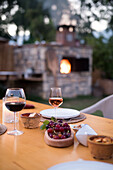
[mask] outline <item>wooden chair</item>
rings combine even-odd
[[[91,114],[92,113],[97,112],[95,111],[99,110],[103,112],[103,116],[106,118],[108,118],[113,119],[113,95],[109,95],[111,96],[106,97],[95,104],[93,104],[93,105],[82,110],[80,110],[80,112],[85,113]]]

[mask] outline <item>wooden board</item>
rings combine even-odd
[[[85,118],[86,120],[86,115],[81,113],[80,114],[80,115],[74,118],[67,119],[63,119],[63,122],[70,123],[76,123],[84,120]],[[51,120],[43,117],[42,116],[41,121],[44,122],[46,120]]]
[[[50,138],[47,131],[45,131],[44,139],[46,144],[50,146],[57,147],[66,147],[70,146],[74,144],[74,136],[73,132],[71,132],[71,136],[69,138],[63,139],[56,139]]]

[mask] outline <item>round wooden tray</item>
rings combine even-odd
[[[71,136],[69,138],[63,139],[54,139],[49,137],[47,130],[45,132],[44,139],[46,144],[50,146],[57,147],[67,147],[73,145],[74,141],[74,136],[73,132],[71,132]]]
[[[82,113],[80,113],[80,115],[74,118],[67,119],[63,119],[63,122],[70,123],[76,123],[84,120],[85,118],[86,120],[86,115],[85,115]],[[42,117],[41,120],[41,122],[44,122],[45,120],[49,120],[51,119]]]
[[[0,125],[0,135],[4,134],[7,130],[7,127],[5,125],[1,124]]]

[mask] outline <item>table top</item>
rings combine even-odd
[[[69,161],[75,161],[79,159],[95,161],[100,161],[98,160],[97,160],[92,157],[88,148],[82,145],[77,142],[76,137],[74,137],[74,145],[71,146],[66,148],[56,148],[48,146],[44,141],[44,132],[46,131],[39,129],[41,128],[31,129],[25,129],[22,124],[20,119],[18,124],[17,125],[18,129],[24,131],[24,134],[19,136],[13,136],[9,135],[6,133],[0,136],[0,169],[3,170],[32,170],[30,169],[37,170],[44,170],[56,164],[57,164]],[[98,134],[107,135],[113,137],[113,120],[100,117],[86,114],[87,118],[83,121],[76,124],[78,124],[85,123],[92,127]],[[40,112],[42,110],[51,108],[51,106],[43,104],[30,101],[27,101],[28,104],[31,104],[35,105],[35,109],[23,109],[20,113],[36,112]],[[2,102],[0,99],[0,123],[2,123]],[[101,162],[113,163],[113,156],[111,159],[107,160],[101,160]],[[12,130],[13,128],[13,124],[4,124],[7,126],[8,130]],[[42,124],[41,122],[40,125]]]

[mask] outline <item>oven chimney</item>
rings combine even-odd
[[[71,46],[75,46],[76,41],[75,38],[75,26],[71,25],[61,25],[57,27],[56,38],[56,42],[57,42],[63,45]]]

